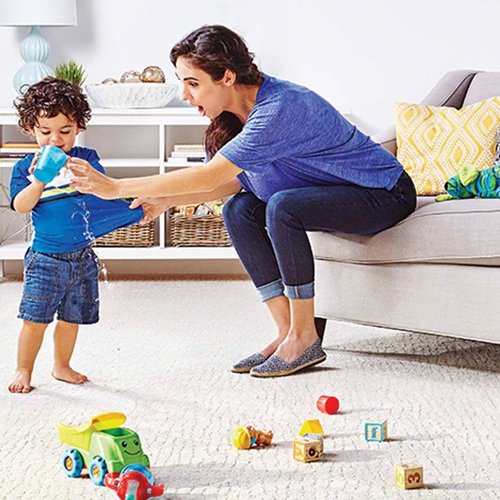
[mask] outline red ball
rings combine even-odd
[[[339,401],[336,397],[330,396],[322,395],[317,401],[316,405],[319,411],[327,414],[332,415],[337,413],[339,409]]]

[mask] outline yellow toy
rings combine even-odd
[[[251,426],[243,426],[237,428],[233,433],[231,439],[233,445],[238,449],[249,449],[253,447],[271,446],[273,435],[272,431],[265,432],[254,428]]]
[[[398,488],[405,489],[412,489],[421,488],[424,486],[423,473],[423,468],[419,466],[413,465],[411,466],[404,464],[400,465],[396,465],[395,470],[395,484]]]
[[[299,432],[299,435],[302,436],[305,434],[309,433],[314,434],[318,434],[322,436],[324,436],[324,432],[322,427],[320,421],[316,419],[312,420],[306,420],[303,424]]]
[[[314,439],[302,436],[300,436],[293,441],[293,458],[298,461],[306,463],[320,460],[324,457],[323,446],[323,439]]]

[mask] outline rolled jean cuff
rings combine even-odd
[[[285,296],[291,299],[310,299],[314,297],[315,290],[314,289],[314,281],[305,284],[297,285],[293,286],[285,284],[284,289]]]
[[[257,288],[257,290],[259,293],[262,301],[264,302],[278,296],[283,295],[284,287],[281,279],[268,283]]]

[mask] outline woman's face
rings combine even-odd
[[[229,72],[219,81],[214,81],[210,75],[192,64],[189,60],[184,57],[178,57],[176,64],[176,73],[182,85],[182,92],[181,96],[182,100],[188,101],[190,105],[197,106],[201,115],[214,119],[227,109],[230,101],[230,90],[234,83],[234,79]]]

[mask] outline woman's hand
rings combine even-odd
[[[139,207],[142,207],[144,214],[140,222],[140,223],[144,224],[153,220],[159,216],[169,208],[168,201],[164,198],[136,198],[130,206],[131,209],[135,209]]]
[[[118,180],[114,179],[103,174],[97,170],[85,160],[78,158],[70,158],[67,167],[74,173],[76,177],[70,181],[70,185],[80,192],[87,194],[92,194],[104,199],[112,199],[119,198]]]

